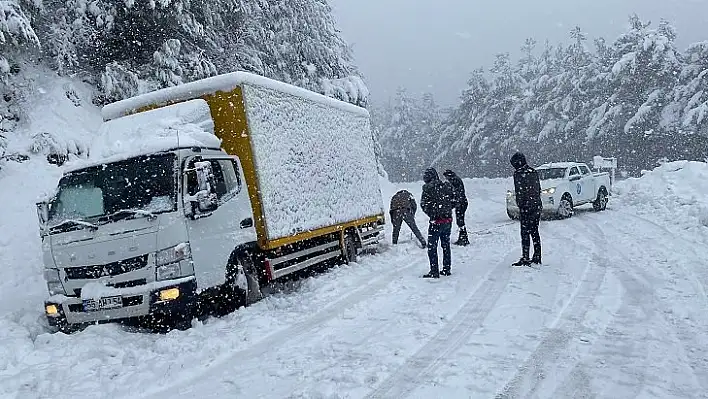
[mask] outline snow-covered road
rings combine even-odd
[[[599,214],[582,208],[569,220],[541,222],[545,264],[539,269],[509,267],[519,256],[518,225],[507,220],[503,204],[507,180],[467,180],[466,185],[471,202],[467,217],[472,244],[466,248],[453,247],[453,276],[431,281],[418,277],[427,271],[425,251],[416,247],[408,230],[403,226],[401,244],[301,282],[291,292],[275,295],[233,314],[164,335],[129,332],[112,325],[95,326],[73,336],[43,333],[41,321],[42,282],[39,265],[23,269],[13,262],[38,262],[34,209],[13,205],[14,232],[2,225],[0,238],[0,398],[159,398],[163,397],[236,398],[518,398],[645,397],[708,398],[708,262],[703,252],[708,238],[704,213],[708,201],[697,196],[702,191],[686,192],[691,178],[708,172],[708,165],[698,164],[675,170],[660,170],[635,181],[622,182],[607,211]],[[420,184],[384,186],[387,200],[401,186],[420,196]],[[7,168],[0,178],[22,181],[20,168]],[[44,183],[24,188],[22,199],[29,199]],[[661,191],[670,185],[676,204]],[[419,226],[425,226],[422,213],[418,214]]]

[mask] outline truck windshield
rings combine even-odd
[[[140,211],[151,214],[176,211],[175,155],[170,153],[137,157],[122,161],[104,164],[74,171],[61,178],[55,200],[50,204],[49,225],[56,225],[68,220],[77,221],[95,221],[102,217],[124,211],[127,216],[143,214],[129,211]],[[66,226],[82,227],[81,224],[73,223]]]
[[[539,168],[537,170],[540,180],[560,179],[565,176],[566,168]]]

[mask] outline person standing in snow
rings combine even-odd
[[[389,212],[393,226],[392,244],[396,245],[397,244],[401,226],[404,221],[409,227],[418,239],[422,248],[426,248],[426,241],[416,224],[415,219],[415,214],[417,210],[417,204],[412,194],[406,190],[400,190],[391,199]]]
[[[515,170],[513,175],[516,199],[516,202],[520,212],[520,228],[522,244],[522,256],[520,260],[512,265],[514,266],[523,266],[533,264],[541,264],[541,246],[540,235],[538,230],[542,208],[540,180],[537,171],[528,165],[524,154],[520,152],[516,152],[509,161]],[[529,259],[530,243],[531,239],[533,240],[534,252],[532,259]]]
[[[465,213],[468,207],[468,202],[463,181],[452,171],[448,169],[443,174],[450,184],[452,185],[456,223],[459,229],[459,233],[458,240],[453,244],[463,246],[469,245],[469,241],[465,223]]]
[[[434,168],[428,168],[424,173],[424,183],[421,199],[421,207],[423,211],[430,219],[428,234],[428,254],[430,265],[430,272],[422,277],[426,278],[439,278],[440,274],[448,276],[451,274],[451,258],[450,239],[452,220],[453,198],[453,191],[450,183],[441,181],[437,172]],[[438,266],[438,257],[437,252],[438,240],[440,244],[443,254],[443,268],[441,273]]]

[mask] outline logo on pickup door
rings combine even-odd
[[[577,193],[578,195],[581,194],[582,188],[581,184],[579,182],[577,185]]]

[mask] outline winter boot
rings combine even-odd
[[[441,274],[430,271],[430,272],[422,276],[424,278],[439,278]]]
[[[520,260],[512,264],[512,266],[527,266],[531,264],[531,261],[526,257],[522,257]]]
[[[460,246],[466,246],[470,244],[468,238],[466,227],[464,227],[464,226],[460,228],[458,240],[453,244]]]
[[[443,268],[440,274],[444,276],[450,276],[451,274],[451,269],[449,268]]]
[[[542,264],[541,257],[541,255],[539,254],[534,253],[534,254],[530,262],[534,264],[538,265]]]

